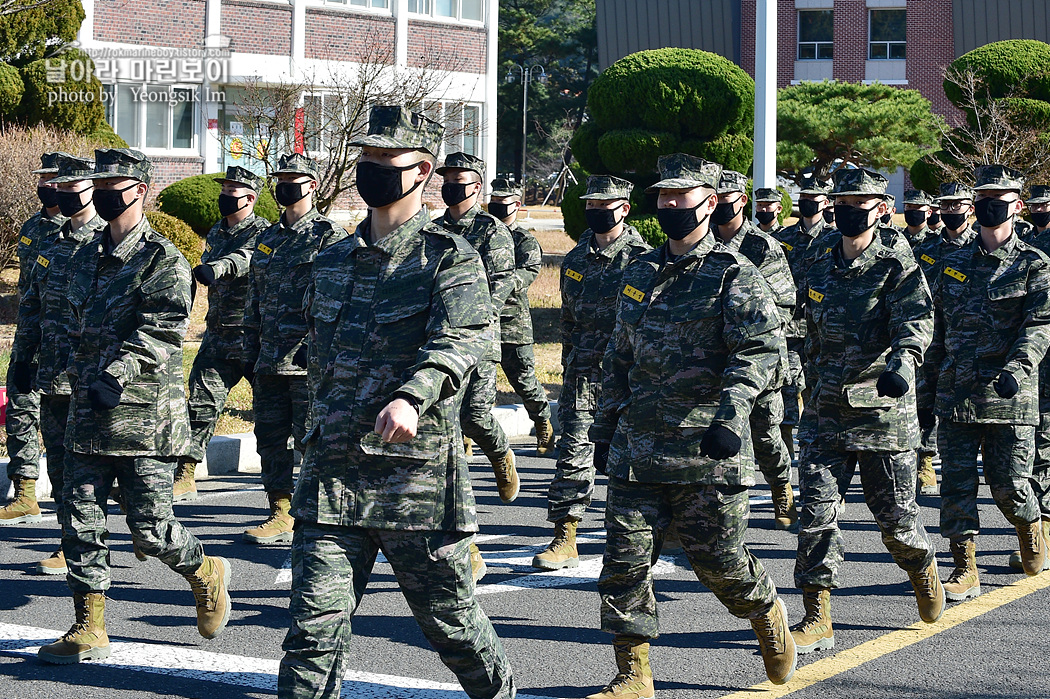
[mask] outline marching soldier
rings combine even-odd
[[[313,203],[319,177],[316,162],[301,154],[293,153],[280,156],[274,197],[284,209],[279,221],[259,233],[249,268],[251,292],[244,321],[244,358],[248,376],[254,373],[253,390],[254,430],[261,462],[263,484],[270,505],[270,515],[260,526],[246,530],[243,537],[247,543],[264,544],[291,540],[293,521],[289,514],[290,499],[293,488],[293,449],[287,444],[290,436],[298,446],[304,437],[308,409],[306,323],[303,311],[303,299],[314,260],[319,251],[347,236],[346,229],[319,213]]]
[[[74,272],[67,292],[73,315],[68,373],[72,388],[66,433],[62,506],[63,549],[69,570],[67,581],[73,593],[76,622],[63,637],[37,651],[44,662],[63,664],[109,657],[110,647],[104,619],[105,592],[110,586],[105,506],[115,479],[119,484],[132,538],[143,554],[157,558],[188,580],[196,602],[198,632],[207,639],[221,634],[230,616],[230,563],[224,558],[205,555],[201,543],[173,517],[172,486],[177,457],[187,450],[189,436],[182,363],[182,342],[188,325],[191,302],[191,267],[172,243],[152,230],[142,211],[153,171],[152,163],[137,149],[104,149],[95,151],[93,203],[99,216],[108,222],[101,235],[77,250],[68,268]]]
[[[769,680],[780,685],[792,677],[797,659],[784,607],[768,574],[746,547],[748,487],[754,484],[754,463],[747,417],[782,357],[777,345],[782,321],[763,277],[743,256],[718,244],[710,229],[722,167],[692,156],[676,153],[659,158],[658,219],[669,240],[658,249],[636,256],[624,273],[615,328],[606,353],[600,407],[590,431],[598,462],[606,461],[609,482],[605,520],[607,541],[599,583],[602,630],[613,633],[618,671],[611,683],[588,699],[653,697],[653,676],[648,662],[649,641],[659,635],[651,572],[657,532],[666,530],[674,519],[681,543],[697,576],[735,616],[751,620]]]
[[[915,249],[930,237],[934,235],[927,223],[931,213],[932,197],[924,191],[913,189],[905,191],[904,205],[905,209],[904,213],[906,225],[904,232],[906,238],[910,246]]]
[[[291,625],[284,642],[277,687],[280,699],[337,698],[348,666],[351,623],[380,549],[384,554],[423,633],[472,699],[513,699],[515,689],[509,662],[490,622],[476,600],[468,546],[479,525],[460,430],[459,401],[473,366],[489,348],[493,309],[482,261],[467,240],[428,220],[422,189],[433,173],[443,127],[403,108],[378,106],[371,110],[368,134],[350,144],[363,148],[357,167],[357,189],[371,212],[351,236],[317,254],[306,299],[310,338],[311,423],[292,509],[297,523],[292,543]]]
[[[782,229],[779,218],[783,210],[782,198],[780,191],[774,188],[760,188],[754,191],[755,197],[754,205],[755,211],[755,217],[758,222],[758,229],[773,236]]]
[[[271,226],[265,218],[254,216],[254,208],[264,183],[263,179],[242,167],[229,166],[224,177],[214,179],[222,185],[218,203],[221,218],[208,233],[200,264],[192,270],[197,282],[208,288],[208,309],[205,331],[189,377],[189,409],[191,436],[191,451],[180,460],[174,483],[174,501],[197,500],[195,468],[203,459],[229,392],[244,377],[250,384],[254,378],[253,367],[246,364],[243,354],[245,337],[244,314],[251,292],[251,280],[248,272],[257,236]]]
[[[887,212],[880,217],[881,225],[900,233],[902,232],[900,228],[893,223],[893,216],[897,211],[895,204],[895,196],[891,194],[886,194],[885,202],[887,206]]]

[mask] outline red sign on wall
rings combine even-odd
[[[304,130],[305,132],[305,114],[304,109],[300,107],[295,110],[294,121],[294,149],[296,153],[305,154]]]

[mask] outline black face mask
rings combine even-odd
[[[1031,213],[1032,222],[1039,228],[1046,228],[1050,223],[1050,212],[1041,212],[1039,213]]]
[[[81,211],[87,206],[91,199],[90,195],[87,201],[83,201],[83,193],[91,193],[87,190],[83,190],[75,192],[71,191],[58,190],[58,196],[57,201],[59,209],[63,216],[72,217]]]
[[[931,213],[927,221],[927,225],[932,228],[937,227],[941,222],[942,218],[939,213]]]
[[[218,197],[218,206],[220,214],[224,218],[233,214],[248,206],[247,200],[241,206],[238,203],[240,199],[246,199],[247,195],[236,196],[224,193],[220,193]]]
[[[969,215],[965,213],[946,213],[941,215],[941,217],[946,227],[950,230],[954,231],[959,230],[965,226]]]
[[[823,219],[826,224],[833,224],[835,220],[834,208],[830,207],[823,210],[822,215]]]
[[[904,213],[905,220],[908,226],[915,227],[923,225],[926,221],[926,212],[921,210],[906,210]]]
[[[402,173],[419,166],[425,161],[420,161],[404,167],[388,166],[372,162],[359,162],[357,166],[356,186],[359,194],[368,206],[372,208],[382,208],[398,201],[406,196],[420,186],[423,182],[417,182],[407,191],[403,191],[402,178]]]
[[[758,212],[754,215],[761,225],[768,225],[772,223],[777,217],[777,213],[770,211],[763,212]]]
[[[133,184],[123,189],[94,189],[92,199],[99,217],[107,221],[111,221],[117,218],[139,199],[137,197],[130,202],[124,202],[123,193],[137,187],[139,184]]]
[[[306,197],[308,193],[306,189],[310,182],[296,183],[298,182],[277,182],[275,189],[275,199],[279,205],[286,207],[292,205]]]
[[[804,199],[800,199],[798,203],[800,213],[803,218],[813,218],[818,214],[821,203],[813,200]]]
[[[707,220],[708,216],[698,221],[696,217],[696,210],[707,202],[710,196],[693,207],[689,208],[657,208],[657,217],[661,228],[668,238],[675,240],[680,240],[687,236],[705,221]]]
[[[1009,212],[1010,207],[1018,200],[1002,200],[989,198],[985,198],[975,201],[975,213],[978,223],[983,227],[994,227],[1002,224],[1009,220],[1012,216]]]
[[[594,233],[599,234],[608,233],[625,219],[618,219],[616,215],[618,210],[622,207],[617,207],[612,209],[585,209],[585,216],[588,226]]]
[[[57,188],[51,187],[37,186],[37,195],[42,204],[46,208],[53,208],[57,206]]]
[[[448,206],[453,206],[462,202],[471,196],[467,194],[466,189],[477,183],[446,182],[442,186],[441,192],[444,203]]]
[[[881,223],[885,225],[890,225],[892,221],[892,214],[888,213],[880,217]]]
[[[711,218],[713,223],[720,226],[728,224],[740,212],[734,207],[740,201],[739,199],[732,202],[721,202],[717,204]]]
[[[870,222],[870,215],[873,209],[864,209],[844,204],[834,205],[836,225],[843,236],[852,238],[860,235],[872,228],[874,224]]]
[[[489,202],[488,209],[489,213],[497,218],[502,220],[507,218],[517,211],[511,211],[511,207],[516,206],[516,203],[501,203]]]

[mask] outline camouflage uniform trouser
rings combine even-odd
[[[62,508],[62,495],[64,491],[64,473],[65,451],[64,440],[70,402],[70,395],[42,395],[40,403],[41,432],[46,452],[46,467],[52,490],[52,495],[58,508]]]
[[[198,353],[194,361],[188,381],[188,405],[191,435],[191,448],[185,459],[200,463],[204,460],[209,442],[214,432],[216,423],[224,407],[229,391],[243,378],[243,362]]]
[[[590,504],[594,488],[595,472],[593,461],[594,448],[588,437],[588,431],[595,418],[597,384],[591,381],[587,373],[582,374],[572,367],[567,367],[564,373],[563,386],[558,403],[558,415],[561,433],[558,445],[558,458],[553,479],[548,489],[548,521],[554,522],[567,518],[579,521]]]
[[[980,527],[977,498],[979,485],[976,456],[983,449],[983,468],[986,481],[996,504],[1012,525],[1024,525],[1038,520],[1040,516],[1039,504],[1031,484],[1036,427],[1032,426],[946,422],[940,424],[939,445],[942,463],[940,526],[942,536],[950,539],[979,533]]]
[[[108,499],[115,480],[119,485],[122,499],[127,510],[127,523],[135,542],[144,554],[159,559],[175,572],[184,575],[194,572],[203,562],[203,548],[199,540],[175,519],[172,509],[173,476],[178,457],[162,457],[90,455],[70,451],[66,453],[64,507],[60,512],[63,535],[62,545],[69,570],[67,581],[72,591],[80,594],[105,591],[110,587],[106,517]]]
[[[782,486],[790,483],[791,475],[791,456],[780,429],[784,418],[784,400],[781,390],[765,391],[758,397],[749,418],[755,457],[759,467],[767,483],[771,486]]]
[[[845,543],[838,525],[836,507],[839,500],[839,491],[836,475],[843,463],[851,460],[859,465],[865,500],[880,530],[884,544],[898,566],[908,572],[918,572],[930,565],[934,558],[935,550],[921,521],[920,510],[915,501],[917,472],[915,451],[889,453],[871,452],[854,452],[808,444],[802,446],[799,462],[800,507],[799,520],[799,536],[794,579],[797,587],[838,588],[838,570],[844,558]]]
[[[40,438],[38,433],[40,420],[40,392],[35,389],[25,394],[20,394],[11,379],[11,368],[9,367],[6,385],[7,390],[6,427],[7,440],[6,444],[10,460],[7,467],[7,476],[12,480],[16,477],[30,479],[39,479]]]
[[[497,361],[482,359],[472,372],[464,392],[461,414],[462,431],[463,435],[473,440],[487,457],[501,456],[509,450],[509,441],[503,430],[493,417],[492,412],[496,399]]]
[[[547,395],[536,376],[533,344],[515,345],[502,343],[500,364],[516,394],[522,398],[524,406],[533,422],[551,418],[551,412]]]
[[[607,540],[598,587],[601,600],[601,629],[607,632],[653,638],[658,636],[658,616],[651,571],[658,532],[666,531],[673,517],[684,550],[698,579],[709,588],[734,616],[753,619],[766,614],[777,599],[775,584],[745,545],[749,507],[747,486],[640,483],[610,477],[605,519]]]
[[[804,349],[804,338],[789,338],[787,342],[788,346],[789,376],[787,381],[781,390],[784,416],[782,424],[786,425],[797,426],[801,417],[803,400],[807,394],[802,359],[802,353]]]
[[[1035,436],[1034,462],[1031,480],[1033,490],[1038,500],[1042,519],[1050,518],[1050,405],[1040,407],[1040,424]]]
[[[364,593],[379,549],[389,561],[401,590],[424,635],[439,654],[445,665],[456,674],[466,694],[473,699],[511,699],[515,692],[510,665],[498,636],[476,599],[469,558],[471,534],[459,532],[395,531],[321,525],[298,521],[292,540],[291,626],[285,638],[278,679],[278,697],[283,699],[338,698],[348,666],[352,619]]]
[[[254,433],[257,441],[257,450],[260,456],[263,486],[266,493],[283,492],[291,493],[294,488],[294,461],[293,450],[288,443],[289,437],[294,437],[295,446],[299,447],[304,437],[309,408],[309,393],[306,375],[281,375],[265,374],[256,376],[253,385],[253,406],[255,421]]]

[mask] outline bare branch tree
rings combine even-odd
[[[12,15],[17,13],[42,7],[54,2],[54,0],[0,0],[0,16]]]

